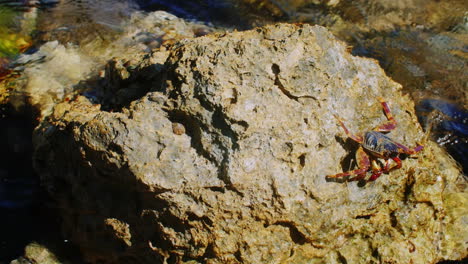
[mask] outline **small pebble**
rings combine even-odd
[[[181,135],[185,133],[185,128],[182,124],[178,123],[174,123],[176,122],[172,123],[172,127],[173,131],[174,134]]]

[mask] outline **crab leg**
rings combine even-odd
[[[367,153],[366,153],[362,147],[359,147],[356,153],[356,157],[358,164],[359,168],[363,169],[365,168],[366,169],[365,172],[359,174],[355,177],[350,178],[349,181],[358,181],[364,179],[366,176],[366,174],[371,164],[370,159],[370,158]]]
[[[397,123],[390,111],[390,109],[388,105],[384,100],[383,98],[379,97],[378,99],[381,103],[385,114],[388,120],[386,123],[380,125],[375,128],[374,127],[374,131],[383,132],[388,132],[392,130],[396,127]]]
[[[383,172],[383,171],[380,166],[379,166],[375,160],[373,160],[372,163],[372,169],[373,173],[369,179],[369,181],[373,181],[380,177]]]
[[[370,160],[368,155],[367,155],[362,147],[359,147],[359,148],[356,153],[356,157],[358,164],[359,169],[354,170],[341,173],[334,175],[330,175],[326,177],[329,178],[341,178],[343,177],[356,176],[351,178],[350,177],[349,181],[360,180],[366,177],[366,172],[367,172],[371,164],[370,165]]]
[[[376,172],[372,174],[372,175],[369,179],[369,181],[374,181],[381,176],[382,172],[381,170],[380,170]]]
[[[396,165],[390,168],[390,166],[389,159],[386,160],[385,166],[383,170],[383,172],[387,173],[391,171],[391,170],[398,169],[402,167],[402,163],[400,158],[396,157],[392,157],[391,159],[396,162]]]
[[[414,154],[420,151],[424,148],[423,146],[419,145],[416,147],[412,149],[409,148],[399,143],[395,142],[394,142],[398,147],[400,149],[398,149],[400,153],[404,153],[410,155]]]
[[[338,121],[340,125],[343,129],[348,137],[357,142],[361,144],[362,142],[363,144],[363,138],[360,136],[355,135],[350,133],[350,132],[344,124],[340,117],[336,115],[334,115],[334,116]]]
[[[388,158],[386,161],[385,159],[385,165],[383,170],[386,174],[387,173],[390,171],[390,162]]]

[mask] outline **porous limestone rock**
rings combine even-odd
[[[242,32],[210,35],[180,41],[170,49],[164,67],[148,93],[121,109],[103,111],[83,96],[57,105],[52,115],[37,128],[35,134],[35,166],[44,184],[62,208],[63,226],[68,238],[78,244],[88,261],[103,263],[406,263],[433,263],[446,259],[460,259],[467,256],[467,204],[466,181],[453,161],[434,143],[427,141],[417,121],[412,101],[401,92],[401,86],[388,78],[374,60],[355,57],[322,26],[279,24]],[[387,100],[399,126],[388,135],[411,148],[420,143],[426,146],[421,153],[403,161],[403,167],[368,183],[328,181],[326,176],[350,169],[357,145],[347,138],[332,115],[339,114],[352,132],[365,132],[386,120],[378,100],[379,95]]]

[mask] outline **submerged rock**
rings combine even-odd
[[[466,70],[466,57],[464,49],[466,48],[466,34],[462,34],[450,32],[446,32],[438,34],[421,30],[409,30],[388,34],[383,34],[363,41],[353,49],[353,54],[378,59],[381,66],[389,76],[404,86],[406,92],[411,94],[413,99],[418,103],[423,101],[424,99],[437,97],[452,101],[456,103],[461,107],[467,109],[468,105],[468,90],[466,86],[467,75]]]
[[[82,96],[56,106],[52,115],[39,126],[35,133],[35,166],[45,186],[63,209],[63,227],[68,238],[78,244],[89,262],[126,263],[158,262],[207,263],[342,263],[432,263],[447,259],[460,259],[467,256],[467,203],[466,182],[451,158],[435,143],[427,141],[417,121],[412,101],[401,92],[401,86],[389,79],[374,60],[355,57],[324,28],[316,26],[279,24],[244,32],[211,35],[179,41],[168,51],[163,51],[167,59],[162,69],[152,76],[150,92],[115,112],[105,111]],[[366,132],[386,120],[378,100],[379,95],[387,100],[398,123],[397,129],[388,135],[411,148],[422,142],[426,149],[415,157],[404,160],[403,167],[366,184],[328,182],[325,176],[350,169],[356,146],[346,138],[332,114],[342,117],[352,132]],[[156,52],[143,59],[143,65],[159,56]]]

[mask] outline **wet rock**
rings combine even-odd
[[[10,264],[31,264],[35,263],[54,264],[59,264],[63,263],[56,257],[54,253],[53,253],[45,246],[35,242],[32,242],[25,247],[25,251],[23,256],[11,261]]]
[[[270,12],[264,19],[268,20],[270,16],[282,17],[282,21],[315,23],[325,26],[339,35],[348,37],[352,39],[359,36],[360,33],[372,33],[373,31],[386,32],[409,26],[420,25],[439,31],[445,31],[451,29],[459,23],[465,21],[465,16],[466,4],[462,1],[458,0],[436,1],[414,0],[381,0],[359,1],[327,0],[241,0],[237,2],[252,6],[253,10],[260,14],[265,14],[265,9]]]
[[[136,6],[130,1],[113,1],[107,0],[97,1],[84,0],[80,2],[70,1],[49,1],[43,2],[41,7],[37,12],[37,31],[35,35],[36,43],[43,43],[51,41],[59,41],[60,44],[66,45],[72,43],[79,46],[83,46],[92,42],[105,42],[110,41],[115,37],[116,33],[120,28],[122,20],[129,18],[131,13],[136,11]]]
[[[62,262],[56,257],[54,253],[49,250],[51,249],[49,249],[43,245],[36,243],[33,242],[26,246],[25,251],[25,253],[24,257],[32,263],[56,264],[61,264]]]
[[[10,103],[18,109],[25,107],[25,105],[31,105],[38,109],[39,115],[41,117],[48,115],[55,104],[63,100],[67,94],[73,92],[74,86],[84,79],[89,78],[93,70],[96,69],[96,63],[92,58],[81,53],[77,47],[71,45],[65,46],[61,45],[56,41],[45,43],[36,53],[29,55],[23,55],[15,62],[17,66],[15,70],[22,72],[22,75],[16,80],[17,84],[14,91],[14,94],[10,96]]]
[[[449,32],[441,33],[429,32],[417,29],[398,32],[374,37],[360,42],[353,50],[353,54],[374,58],[379,60],[381,66],[389,76],[403,85],[407,92],[411,94],[414,100],[418,102],[426,98],[443,98],[454,102],[466,109],[468,106],[468,91],[466,88],[466,62],[465,50],[466,41],[462,40],[466,38],[466,34],[462,34]]]
[[[433,263],[446,259],[461,259],[467,255],[466,204],[466,182],[455,164],[438,145],[427,140],[417,121],[412,100],[401,93],[401,86],[387,77],[375,61],[350,55],[343,44],[335,39],[326,29],[318,26],[280,24],[243,32],[212,35],[180,41],[171,48],[161,73],[148,93],[118,111],[103,111],[84,97],[57,105],[52,115],[36,129],[34,140],[36,145],[34,161],[44,185],[57,200],[62,211],[64,231],[77,244],[90,262],[119,262],[256,263],[346,262]],[[398,123],[397,129],[389,134],[395,140],[411,147],[422,142],[426,149],[415,157],[404,160],[403,167],[366,184],[328,182],[325,176],[350,169],[357,146],[348,140],[332,115],[338,114],[354,133],[367,131],[386,120],[378,100],[379,95],[387,100]],[[174,123],[182,124],[186,133],[174,133]]]

